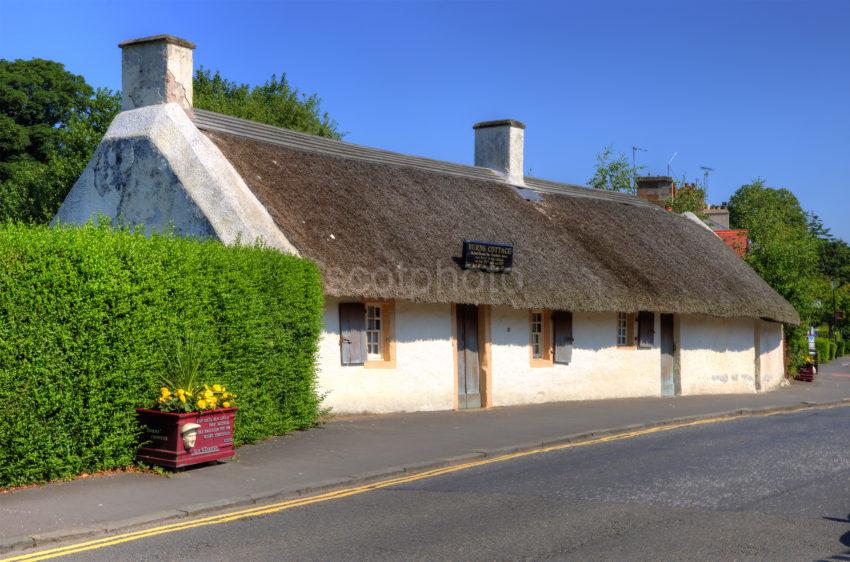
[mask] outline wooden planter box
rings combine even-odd
[[[803,381],[812,382],[815,374],[815,369],[813,365],[807,365],[798,369],[798,373],[796,378]]]
[[[178,468],[230,458],[236,454],[233,448],[233,424],[237,408],[224,408],[202,412],[182,413],[161,412],[157,410],[137,409],[139,420],[145,431],[143,438],[145,445],[139,448],[136,456],[137,460],[149,464],[172,468]],[[200,424],[197,430],[194,446],[188,447],[181,433],[185,424]]]

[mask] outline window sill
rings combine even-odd
[[[553,360],[549,359],[531,359],[530,366],[532,368],[545,368],[554,366]]]
[[[622,345],[618,344],[616,347],[621,350],[634,350],[638,349],[638,345],[628,345],[624,344]]]
[[[395,360],[367,360],[363,365],[364,368],[369,369],[396,369],[396,364]]]

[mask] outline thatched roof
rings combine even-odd
[[[228,158],[297,250],[320,265],[328,295],[344,297],[507,305],[518,308],[544,308],[583,311],[651,311],[768,318],[779,321],[799,322],[796,311],[713,233],[680,216],[633,197],[527,178],[527,189],[517,190],[486,169],[411,157],[310,136],[199,111],[195,122]],[[458,264],[464,239],[514,244],[513,272],[505,274],[464,271]]]

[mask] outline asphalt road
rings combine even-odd
[[[263,516],[148,538],[68,557],[81,560],[199,560],[514,559],[723,560],[742,559],[781,560],[850,560],[850,407],[749,419],[651,434],[627,440],[546,453],[480,467],[342,499]]]

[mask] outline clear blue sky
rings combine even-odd
[[[98,3],[0,0],[0,58],[54,58],[95,85],[120,89],[119,40],[166,32],[196,41],[195,64],[220,70],[229,79],[254,84],[284,70],[295,86],[322,96],[324,108],[339,122],[349,141],[468,164],[472,159],[474,121],[511,117],[526,122],[526,166],[538,177],[584,183],[592,173],[595,154],[608,143],[630,156],[632,144],[649,150],[638,157],[651,173],[665,173],[668,159],[677,151],[673,175],[696,177],[702,164],[716,169],[709,179],[709,199],[716,203],[727,200],[737,187],[760,175],[772,186],[792,188],[806,209],[818,213],[834,233],[850,241],[850,0],[701,1],[469,2],[147,2],[142,0]]]

